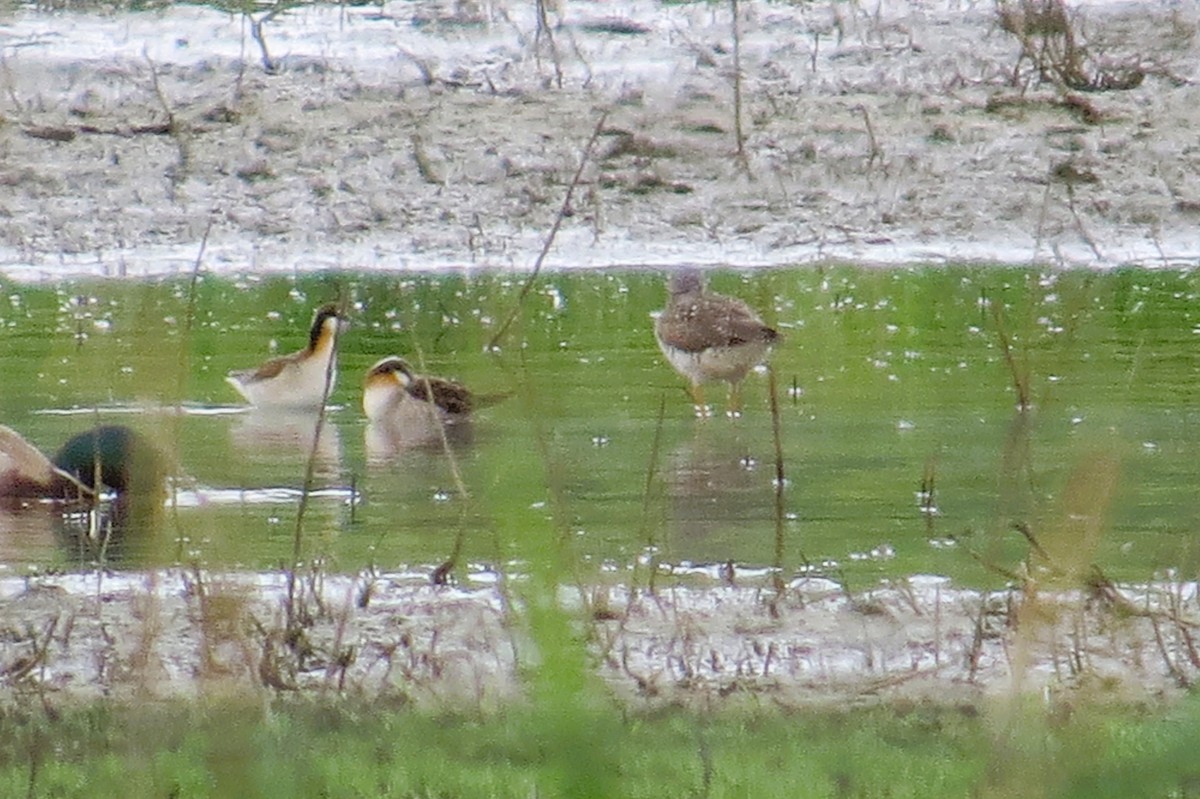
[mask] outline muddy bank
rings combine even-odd
[[[1097,91],[1042,82],[1016,36],[999,25],[993,3],[929,2],[741,4],[743,160],[736,157],[731,20],[725,6],[659,4],[634,0],[621,4],[564,3],[541,33],[531,3],[386,3],[382,7],[300,8],[266,20],[256,41],[251,21],[199,6],[107,17],[19,11],[0,24],[0,185],[0,271],[27,280],[74,272],[138,275],[190,270],[209,231],[203,266],[211,270],[418,269],[457,266],[528,268],[533,262],[599,117],[609,115],[548,264],[555,267],[698,263],[748,265],[839,259],[884,263],[955,259],[1071,265],[1190,264],[1200,255],[1200,151],[1196,146],[1200,9],[1168,2],[1070,4],[1083,79],[1123,88]]]
[[[1200,663],[1192,639],[1200,614],[1195,584],[1168,584],[1125,589],[1104,599],[1067,593],[979,592],[954,588],[945,579],[925,577],[850,595],[831,581],[812,579],[794,581],[781,598],[766,586],[678,586],[632,597],[621,587],[594,591],[584,613],[576,591],[563,591],[564,604],[576,607],[593,668],[617,694],[635,703],[710,701],[752,695],[787,705],[870,697],[936,697],[947,702],[1014,690],[1055,691],[1088,685],[1119,695],[1176,696],[1200,675]],[[343,692],[370,697],[402,698],[424,705],[493,707],[519,694],[518,669],[537,662],[537,653],[523,630],[521,599],[508,599],[486,571],[472,587],[432,587],[426,574],[315,575],[299,579],[290,604],[286,579],[278,573],[210,573],[171,570],[141,574],[74,575],[0,579],[0,672],[8,697],[191,697],[210,691]]]

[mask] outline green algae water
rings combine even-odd
[[[524,277],[507,273],[362,274],[61,283],[6,286],[0,305],[0,419],[46,452],[98,421],[128,424],[151,435],[173,459],[172,499],[151,545],[126,554],[79,545],[80,531],[40,507],[0,510],[0,565],[7,573],[161,563],[269,570],[291,562],[309,458],[314,466],[298,544],[302,557],[336,571],[429,567],[457,552],[470,569],[516,568],[551,549],[574,569],[617,575],[652,560],[681,570],[781,566],[785,575],[817,570],[859,586],[885,577],[937,572],[970,584],[997,580],[1030,551],[1023,529],[1051,553],[1096,563],[1112,577],[1139,581],[1169,568],[1194,577],[1200,504],[1195,488],[1200,440],[1197,275],[1187,271],[1068,272],[947,266],[881,270],[840,267],[710,272],[711,289],[744,298],[784,334],[772,357],[784,480],[776,503],[776,456],[767,373],[752,374],[744,384],[742,418],[695,419],[684,381],[665,363],[654,340],[652,314],[665,303],[664,275],[651,270],[548,273],[536,280],[515,321],[493,350],[488,345],[518,301]],[[327,300],[347,303],[352,325],[340,340],[340,374],[320,441],[312,447],[312,419],[244,409],[223,375],[304,346],[313,309]],[[446,442],[374,438],[361,412],[361,379],[368,366],[387,354],[400,354],[429,374],[451,377],[495,401]],[[708,400],[722,410],[725,389],[713,385]]]

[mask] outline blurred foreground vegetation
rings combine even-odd
[[[712,713],[679,708],[624,714],[605,706],[576,707],[561,717],[544,706],[526,706],[491,715],[437,713],[344,700],[271,702],[263,698],[223,697],[196,703],[117,705],[103,702],[54,712],[6,710],[0,718],[7,733],[0,739],[0,795],[11,797],[586,797],[967,797],[1176,797],[1200,795],[1200,770],[1194,754],[1200,744],[1200,707],[1193,701],[1165,713],[1131,705],[1065,701],[1019,704],[1007,701],[952,706],[914,701],[849,708],[785,709],[749,704]]]

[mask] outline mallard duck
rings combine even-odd
[[[740,384],[750,370],[763,361],[779,337],[778,332],[769,326],[742,300],[706,290],[702,273],[689,267],[675,272],[669,276],[667,305],[655,321],[655,335],[662,352],[670,364],[690,382],[690,390],[699,415],[707,415],[702,386],[706,382],[725,381],[729,383],[729,411],[731,415],[741,414]]]
[[[337,377],[335,343],[337,335],[347,324],[334,304],[326,304],[316,312],[310,331],[308,345],[300,351],[271,359],[254,369],[230,371],[226,379],[249,403],[257,407],[303,408],[319,408],[333,390]]]
[[[67,441],[51,459],[9,427],[0,425],[0,497],[62,499],[93,498],[107,490],[118,493],[162,496],[166,470],[164,460],[157,448],[131,429],[118,425],[102,425],[74,436]]]

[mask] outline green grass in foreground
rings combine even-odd
[[[1200,707],[1194,702],[1155,715],[1131,706],[1015,707],[1010,703],[984,709],[915,703],[894,703],[857,709],[669,711],[624,716],[613,708],[573,711],[569,719],[518,709],[487,715],[440,714],[352,701],[265,703],[240,700],[135,705],[100,703],[59,712],[52,721],[42,712],[4,711],[0,750],[0,797],[547,797],[570,796],[673,797],[1111,797],[1200,795]]]

